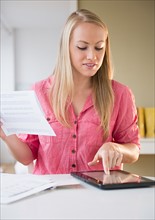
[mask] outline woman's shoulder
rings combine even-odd
[[[48,113],[47,112],[49,109],[50,108],[49,103],[49,93],[51,86],[51,80],[52,80],[51,76],[47,78],[39,81],[35,83],[32,87],[32,90],[34,90],[37,96],[40,103],[41,104],[44,111],[44,112]]]
[[[126,85],[114,80],[112,80],[112,86],[114,93],[115,98],[118,102],[122,100],[125,104],[125,102],[134,101],[135,99],[134,95],[131,89]]]
[[[35,91],[43,90],[47,90],[51,87],[51,83],[52,77],[51,76],[49,77],[44,79],[36,82],[32,85],[32,89],[37,90]]]
[[[112,80],[112,87],[115,94],[121,95],[123,93],[132,93],[130,88],[126,85],[115,80]]]
[[[114,90],[118,89],[123,90],[128,88],[128,86],[122,83],[115,80],[112,80],[112,86]]]

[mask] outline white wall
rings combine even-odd
[[[6,26],[5,25],[3,22],[0,30],[1,32],[1,70],[0,85],[1,91],[7,91],[14,90],[15,81],[14,74],[14,33],[12,29]]]
[[[29,89],[31,85],[35,82],[47,77],[52,73],[56,58],[59,40],[60,38],[60,34],[61,30],[55,28],[51,29],[35,28],[32,29],[27,28],[23,29],[16,29],[15,32],[15,66],[16,70],[15,75],[15,86],[16,90],[20,90]]]
[[[0,32],[1,30],[1,68],[0,87],[0,91],[13,91],[15,87],[15,83],[14,70],[15,72],[14,65],[14,34],[13,29],[12,29],[5,24],[3,23],[2,22]],[[14,162],[14,158],[11,155],[9,151],[4,142],[0,139],[0,163],[2,163],[6,161],[9,163],[12,162]]]

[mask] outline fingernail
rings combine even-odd
[[[108,175],[110,175],[110,171],[108,169],[107,174]]]
[[[106,171],[105,172],[106,175],[110,175],[110,171],[108,170]]]

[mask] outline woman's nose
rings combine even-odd
[[[96,58],[96,53],[94,49],[89,49],[87,55],[87,59],[90,60],[95,60]]]

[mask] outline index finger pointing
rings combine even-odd
[[[108,176],[110,174],[109,165],[109,158],[107,153],[104,153],[102,157],[102,163],[103,165],[104,171]]]

